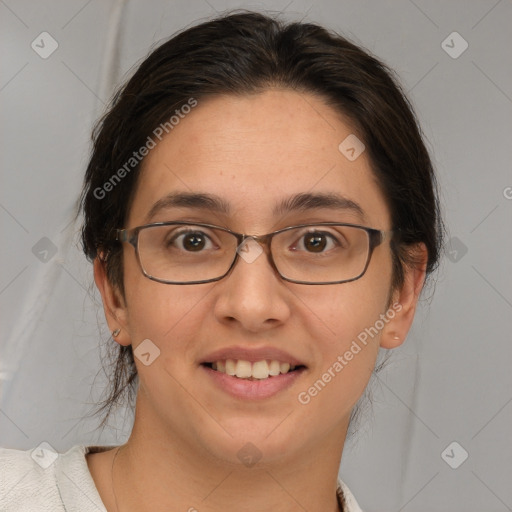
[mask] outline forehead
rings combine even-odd
[[[381,228],[387,228],[388,214],[384,198],[376,182],[365,152],[351,162],[338,147],[349,136],[354,136],[354,128],[318,96],[287,90],[269,90],[255,95],[231,96],[220,96],[201,101],[189,114],[185,115],[145,158],[129,217],[130,227],[142,223],[157,201],[172,193],[191,193],[212,194],[222,199],[229,207],[229,214],[246,227],[262,228],[273,220],[278,204],[293,196],[301,194],[334,194],[339,195],[361,206],[366,220]]]

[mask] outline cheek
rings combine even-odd
[[[324,296],[324,313],[323,318],[319,314],[316,329],[316,333],[329,332],[319,338],[319,344],[321,355],[321,367],[319,373],[331,372],[342,377],[337,381],[344,381],[343,387],[348,387],[356,389],[364,387],[373,369],[379,346],[381,326],[379,322],[380,316],[384,312],[387,295],[383,293],[370,297],[366,295],[352,294],[349,288],[342,293]],[[327,375],[324,380],[330,380]]]
[[[331,415],[333,422],[347,416],[363,392],[372,374],[378,353],[380,336],[384,323],[381,315],[385,315],[390,281],[390,273],[386,279],[373,279],[369,272],[364,279],[336,286],[326,287],[320,291],[311,289],[302,291],[302,318],[303,326],[315,341],[316,363],[306,387],[301,390],[302,394],[297,397],[299,403],[327,419]]]
[[[201,337],[201,319],[205,316],[203,296],[208,292],[199,288],[183,290],[176,286],[161,284],[142,277],[143,281],[134,284],[130,289],[131,298],[129,322],[130,331],[137,369],[143,394],[154,410],[162,410],[166,415],[176,410],[189,411],[184,417],[188,414],[197,414],[186,390],[191,387],[190,372],[193,363],[198,341]],[[166,421],[173,422],[172,418],[168,416]]]
[[[194,338],[201,324],[197,319],[197,315],[201,310],[205,297],[208,293],[208,288],[199,286],[192,287],[188,286],[168,285],[153,281],[145,277],[138,268],[127,264],[125,283],[126,297],[128,308],[128,324],[134,351],[140,342],[146,339],[150,340],[159,348],[163,355],[169,353],[178,354],[183,346],[191,346],[183,342]]]
[[[300,290],[301,304],[300,308],[302,320],[306,325],[306,329],[310,332],[314,332],[317,339],[326,340],[322,343],[325,353],[332,352],[328,349],[341,350],[361,333],[374,324],[385,311],[389,292],[390,279],[371,279],[371,275],[367,274],[362,279],[352,282],[338,285],[326,286],[320,289],[308,288]]]

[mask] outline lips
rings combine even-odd
[[[305,365],[297,358],[281,350],[271,347],[264,347],[256,349],[250,349],[242,347],[231,347],[213,352],[204,358],[201,364],[217,372],[240,379],[257,380],[263,380],[279,376],[305,368]]]
[[[200,364],[207,363],[212,363],[216,361],[229,359],[238,360],[245,360],[252,363],[263,360],[278,360],[279,362],[288,363],[292,366],[306,366],[305,363],[294,356],[280,349],[273,347],[250,348],[238,346],[235,346],[217,350],[210,353],[200,360]]]
[[[224,349],[218,350],[208,355],[201,361],[201,365],[219,376],[223,375],[223,380],[234,381],[256,381],[281,380],[284,376],[295,372],[299,373],[307,367],[299,359],[284,351],[273,347],[265,347],[249,349],[244,347],[231,347]]]
[[[246,360],[238,360],[228,359],[214,362],[210,364],[206,363],[211,369],[225,374],[239,378],[251,379],[264,379],[273,377],[293,371],[298,367],[292,366],[288,363],[280,362],[277,360],[263,360],[252,363]]]
[[[308,370],[303,366],[298,366],[293,371],[266,378],[257,379],[253,377],[245,378],[240,378],[233,376],[214,370],[206,364],[199,365],[202,374],[212,385],[212,390],[219,390],[235,399],[243,401],[245,403],[256,401],[266,400],[279,395],[292,387],[297,380]],[[206,389],[210,389],[209,385]]]

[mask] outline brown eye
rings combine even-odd
[[[311,234],[304,235],[304,241],[303,241],[305,249],[310,252],[322,252],[325,248],[327,244],[326,236],[322,234],[316,233]]]
[[[205,247],[206,243],[206,238],[204,234],[200,233],[187,233],[182,239],[182,244],[184,249],[188,251],[200,251]]]
[[[183,230],[181,231],[170,235],[165,243],[166,249],[171,250],[176,249],[183,252],[203,252],[203,250],[210,250],[214,248],[211,238],[207,234],[202,231],[188,230]]]

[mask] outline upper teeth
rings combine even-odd
[[[223,373],[240,378],[246,378],[265,379],[271,376],[276,376],[280,374],[285,374],[296,368],[288,363],[282,363],[276,360],[262,360],[254,363],[244,360],[238,360],[228,359],[212,363],[212,369],[216,370]]]

